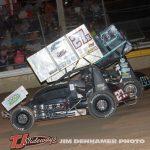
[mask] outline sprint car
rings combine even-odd
[[[21,101],[27,97],[28,92],[22,86],[6,98],[2,103],[7,110],[7,112],[3,113],[3,116],[9,116],[12,126],[19,131],[24,131],[30,129],[33,125],[35,121],[40,120],[59,118],[76,116],[89,114],[96,118],[106,118],[111,116],[116,110],[120,103],[127,103],[128,101],[137,99],[142,94],[142,86],[135,76],[131,66],[126,59],[125,54],[132,50],[132,46],[125,36],[123,35],[112,25],[96,35],[93,39],[84,25],[81,26],[46,47],[32,56],[28,57],[28,62],[36,75],[41,82],[45,81],[49,82],[46,86],[37,91],[34,95],[31,100]],[[112,71],[106,70],[111,66],[115,66]],[[115,75],[112,75],[113,71]]]

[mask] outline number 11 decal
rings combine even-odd
[[[85,44],[93,39],[92,38],[90,35],[91,34],[85,34],[85,32],[81,29],[75,33],[71,36],[69,38],[75,49],[77,49],[81,47],[83,43],[84,44]]]

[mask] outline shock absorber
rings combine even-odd
[[[40,104],[42,105],[39,105],[39,118],[42,119],[46,119],[47,117],[47,113],[46,106],[44,104]]]
[[[34,105],[33,108],[34,116],[36,120],[40,118],[39,117],[38,105]]]

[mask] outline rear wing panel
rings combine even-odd
[[[47,46],[38,52],[28,58],[27,60],[40,81],[41,82],[45,81],[49,82],[53,82],[56,81],[67,74],[73,70],[82,68],[91,64],[95,64],[95,63],[101,66],[107,67],[107,65],[112,63],[115,59],[124,55],[128,52],[131,51],[132,47],[128,40],[118,31],[114,25],[112,25],[108,27],[103,31],[98,34],[93,38],[90,34],[85,25],[82,25],[77,28]]]
[[[86,25],[82,25],[77,28],[54,42],[50,44],[43,49],[28,58],[27,60],[40,81],[41,82],[45,81],[49,82],[53,82],[57,80],[67,73],[71,71],[73,69],[77,69],[94,63],[103,57],[103,56],[99,48],[96,44],[94,40],[85,26]]]

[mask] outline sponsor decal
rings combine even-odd
[[[9,98],[8,101],[9,105],[11,106],[12,105],[17,101],[19,101],[17,100],[21,97],[20,96],[19,94],[13,94],[15,95],[11,95],[13,96]]]
[[[57,143],[57,137],[43,136],[35,136],[31,137],[30,138],[29,133],[24,133],[26,134],[19,134],[11,136],[10,139],[11,142],[10,149],[22,149],[26,146],[32,146],[44,144],[50,144],[48,145],[55,144]]]
[[[66,52],[68,52],[64,49],[62,50],[61,51],[57,53],[57,57],[63,57],[61,56],[65,55]]]
[[[149,77],[145,75],[146,76],[141,76],[140,79],[141,82],[143,87],[150,87],[150,78]]]

